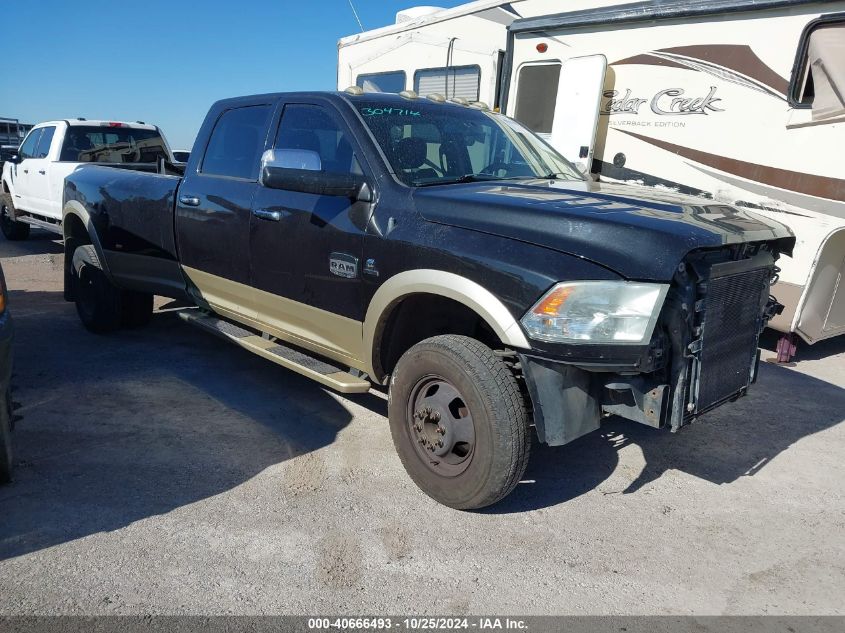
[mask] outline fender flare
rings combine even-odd
[[[417,269],[401,272],[391,277],[379,287],[369,304],[363,325],[363,348],[367,373],[380,382],[385,378],[375,359],[375,341],[393,309],[404,297],[416,294],[430,294],[452,299],[468,307],[481,317],[506,346],[530,350],[530,345],[518,322],[502,302],[488,290],[474,281],[453,273],[431,269]]]
[[[74,216],[83,223],[91,243],[94,247],[101,265],[101,269],[109,281],[113,282],[113,278],[98,235],[88,211],[82,203],[76,200],[70,200],[63,206],[62,221],[63,240],[65,245],[65,288],[64,294],[66,300],[72,300],[69,275],[69,269],[74,253],[67,253],[67,222],[68,216]]]
[[[83,204],[75,200],[71,200],[66,203],[64,207],[62,216],[63,230],[63,238],[66,239],[65,229],[67,216],[72,215],[76,216],[84,225],[105,273],[110,277],[111,275],[108,269],[108,263],[104,255],[104,251],[101,244],[95,227],[94,227],[89,214]]]

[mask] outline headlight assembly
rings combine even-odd
[[[521,319],[521,323],[531,338],[539,341],[584,344],[648,344],[669,285],[618,281],[582,281],[559,283],[547,292]]]

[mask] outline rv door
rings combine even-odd
[[[566,158],[586,174],[590,171],[594,151],[601,96],[603,91],[607,62],[605,55],[593,55],[581,57],[571,58],[563,63],[561,70],[550,143]]]

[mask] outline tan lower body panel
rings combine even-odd
[[[212,309],[219,314],[326,357],[343,363],[348,366],[364,370],[362,349],[363,345],[363,323],[295,301],[189,267],[183,266],[184,273],[200,293],[202,299]]]

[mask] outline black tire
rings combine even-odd
[[[401,357],[391,377],[388,410],[393,441],[404,467],[412,479],[428,496],[449,507],[466,510],[483,508],[501,500],[516,487],[527,466],[531,444],[529,418],[517,380],[502,360],[486,345],[465,336],[445,335],[427,339],[414,346]]]
[[[27,239],[30,234],[30,225],[25,223],[13,220],[11,216],[14,210],[14,206],[10,194],[4,193],[0,197],[0,229],[5,237],[11,241],[18,241]]]
[[[10,392],[7,390],[0,399],[0,484],[11,482],[12,476],[12,472],[13,460],[11,426],[12,414],[12,404]]]
[[[142,327],[148,324],[151,320],[153,312],[153,295],[134,291],[123,291],[121,299],[121,325],[125,327],[132,328]]]
[[[122,316],[122,292],[111,283],[103,271],[96,252],[92,245],[84,245],[77,248],[73,255],[72,264],[72,281],[77,312],[84,326],[90,331],[96,333],[104,333],[114,331],[120,327]]]

